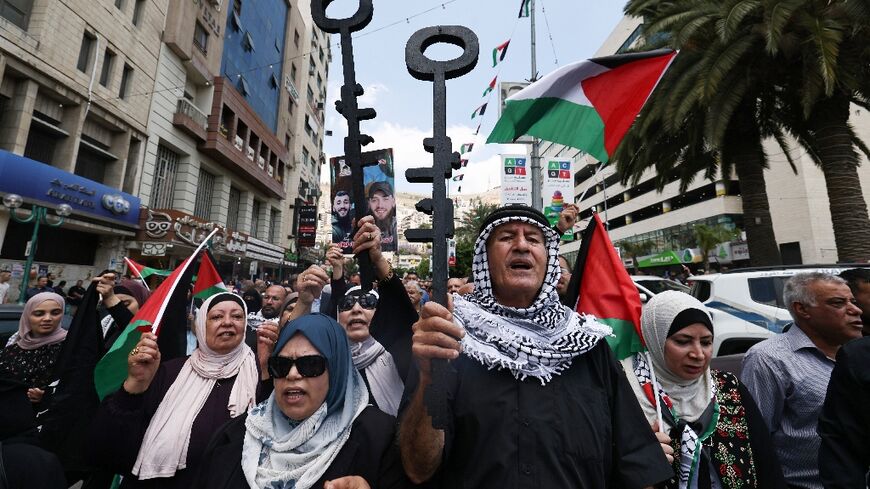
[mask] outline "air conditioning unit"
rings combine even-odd
[[[253,162],[254,160],[255,155],[255,151],[253,148],[249,147],[247,149],[247,158]]]
[[[270,177],[274,176],[274,169],[272,165],[269,165],[267,168],[267,172]]]
[[[236,134],[234,141],[234,147],[240,151],[243,150],[244,142],[243,138],[241,136],[237,135]]]
[[[265,160],[263,156],[258,156],[257,160],[259,168],[262,169],[266,168],[265,167]]]
[[[316,71],[314,67],[309,67],[309,74],[310,76],[314,76],[316,73]]]

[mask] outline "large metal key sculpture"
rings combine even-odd
[[[432,264],[433,284],[432,300],[446,306],[447,302],[446,282],[448,278],[447,239],[454,236],[453,201],[446,196],[446,179],[450,178],[453,169],[460,169],[460,153],[452,151],[452,143],[446,132],[446,80],[462,76],[470,72],[477,65],[479,50],[478,38],[470,29],[460,26],[434,26],[421,29],[413,34],[406,45],[405,60],[409,72],[415,79],[433,82],[433,137],[424,139],[424,149],[433,154],[433,167],[408,168],[405,175],[408,181],[414,183],[433,183],[432,198],[423,199],[416,204],[417,210],[433,216],[432,229],[410,229],[405,232],[406,239],[411,242],[433,242]],[[460,56],[451,60],[439,61],[428,58],[424,53],[427,48],[438,43],[452,44],[464,49]]]
[[[406,174],[407,181],[415,183],[433,183],[432,198],[422,199],[416,206],[417,210],[432,216],[432,229],[410,229],[405,232],[406,240],[414,242],[432,242],[433,300],[446,307],[447,303],[446,283],[448,278],[447,241],[454,234],[453,211],[453,201],[446,196],[446,179],[450,178],[453,169],[460,169],[460,154],[452,151],[452,141],[446,134],[446,80],[462,76],[470,72],[477,64],[479,49],[478,37],[469,29],[461,26],[435,26],[419,30],[411,36],[406,46],[405,58],[408,70],[415,79],[433,82],[433,138],[424,138],[424,149],[433,154],[433,166],[407,169]],[[427,411],[432,420],[433,427],[441,429],[447,427],[447,387],[450,375],[455,375],[455,371],[444,362],[433,360],[431,383],[425,395]],[[426,49],[436,43],[448,43],[463,48],[463,53],[455,59],[444,61],[431,60],[424,55]]]
[[[357,98],[365,93],[363,87],[356,82],[354,64],[352,39],[351,34],[364,28],[372,21],[373,9],[372,0],[360,0],[357,12],[351,17],[344,19],[334,19],[326,17],[326,10],[333,0],[311,0],[311,13],[315,24],[325,32],[340,34],[344,83],[341,89],[341,99],[336,102],[336,109],[347,121],[348,133],[344,140],[345,159],[352,171],[352,188],[356,222],[366,215],[367,203],[364,182],[363,167],[377,164],[376,160],[364,161],[361,147],[374,142],[372,137],[360,132],[360,121],[373,119],[377,116],[374,108],[359,108]],[[373,271],[368,253],[363,253],[357,256],[359,264],[362,290],[370,290],[373,282]]]

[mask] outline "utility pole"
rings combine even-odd
[[[533,138],[533,142],[531,148],[531,174],[532,196],[532,207],[538,210],[543,210],[541,192],[542,188],[541,173],[541,168],[539,151],[540,141],[538,138]],[[535,20],[535,0],[530,0],[531,50],[531,76],[529,81],[533,83],[537,80],[536,59],[536,43]]]

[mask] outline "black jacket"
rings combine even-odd
[[[395,419],[370,405],[357,418],[353,424],[349,438],[322,477],[313,487],[321,488],[326,481],[352,475],[363,477],[373,489],[397,489],[413,487],[404,474],[395,440]],[[199,489],[249,489],[240,465],[245,432],[246,414],[227,422],[213,437],[203,456],[196,482],[193,487]]]
[[[819,454],[819,464],[820,476],[825,488],[833,489],[848,488],[865,489],[867,481],[867,474],[870,467],[870,422],[870,371],[867,367],[870,363],[870,337],[865,337],[850,342],[840,348],[828,387],[827,394],[818,422],[817,430],[822,439]]]

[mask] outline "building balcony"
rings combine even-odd
[[[208,116],[200,110],[191,102],[184,98],[178,100],[176,111],[173,116],[173,125],[196,139],[201,143],[205,141],[207,137]]]
[[[212,110],[207,119],[206,137],[200,149],[221,164],[269,196],[281,200],[285,199],[284,178],[289,154],[283,145],[246,102],[244,96],[239,93],[226,78],[216,78],[214,85],[214,92]]]

